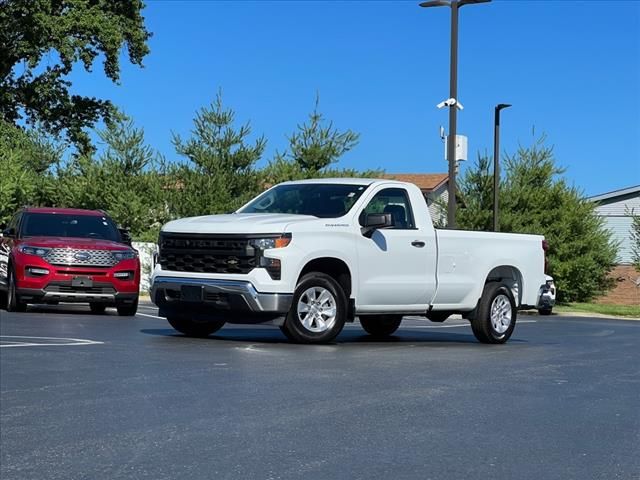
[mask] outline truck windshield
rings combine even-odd
[[[27,237],[40,236],[55,237],[91,238],[109,240],[117,242],[121,241],[119,232],[113,223],[108,217],[99,216],[64,214],[32,213],[26,213],[23,218],[21,229],[21,237]]]
[[[368,185],[330,184],[320,184],[302,183],[300,184],[286,184],[277,186],[261,195],[237,212],[240,213],[279,213],[309,215],[321,218],[337,218],[346,214],[366,189]]]

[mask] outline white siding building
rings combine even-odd
[[[619,264],[632,264],[631,251],[631,232],[632,218],[630,212],[634,212],[635,215],[640,215],[640,185],[635,186],[595,196],[589,198],[589,200],[597,204],[596,209],[597,214],[604,218],[606,227],[612,232],[612,236],[614,240],[619,242],[618,258],[617,260]]]

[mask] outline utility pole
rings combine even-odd
[[[499,182],[500,178],[499,163],[499,141],[500,119],[500,110],[511,107],[511,104],[499,104],[495,106],[494,125],[494,178],[493,201],[493,231],[499,232]]]
[[[450,61],[450,99],[457,99],[457,74],[458,52],[458,9],[466,4],[486,3],[492,0],[433,0],[420,3],[420,7],[426,8],[430,7],[449,6],[451,9],[451,38]],[[449,183],[448,184],[448,198],[447,221],[448,228],[455,228],[456,224],[456,161],[457,121],[457,102],[453,102],[449,104],[449,127],[447,149]]]

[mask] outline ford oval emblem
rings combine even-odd
[[[91,257],[92,256],[88,253],[84,252],[79,252],[74,255],[74,258],[79,261],[86,261],[90,259]]]

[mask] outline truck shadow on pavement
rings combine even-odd
[[[396,344],[420,344],[431,345],[444,344],[475,345],[486,348],[491,346],[479,343],[471,332],[445,332],[405,330],[400,329],[395,335],[385,338],[375,338],[355,329],[344,330],[333,342],[323,345],[358,344],[375,345]],[[277,328],[262,328],[258,329],[244,328],[232,328],[224,329],[214,335],[204,338],[189,337],[170,329],[141,329],[140,333],[147,335],[159,336],[178,341],[183,340],[200,342],[250,343],[300,345],[289,341]],[[526,340],[512,338],[508,343],[527,344]]]

